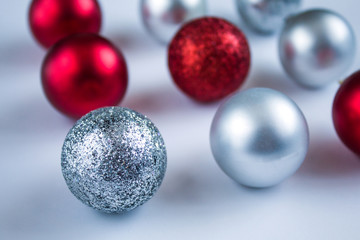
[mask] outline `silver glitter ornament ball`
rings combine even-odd
[[[279,53],[282,64],[288,75],[301,85],[310,88],[320,88],[340,79],[353,62],[356,50],[355,37],[354,33],[349,23],[341,16],[331,11],[318,9],[310,10],[288,18],[286,24],[283,29],[279,41]]]
[[[284,19],[291,14],[294,14],[299,9],[301,4],[301,0],[236,0],[237,6],[239,12],[246,24],[256,31],[261,33],[268,34],[272,33],[279,29],[283,26]]]
[[[141,205],[151,198],[160,186],[165,173],[167,161],[165,145],[160,133],[153,123],[146,117],[130,109],[118,107],[110,107],[96,110],[89,113],[80,119],[69,132],[63,145],[61,159],[62,173],[71,192],[84,203],[98,210],[106,212],[119,212],[131,210]]]
[[[151,34],[155,38],[162,43],[166,44],[169,43],[181,26],[181,25],[190,20],[204,16],[206,13],[206,0],[141,0],[141,12],[144,24],[147,29]]]
[[[309,136],[307,123],[301,111],[295,103],[285,95],[275,90],[264,88],[254,88],[236,94],[226,101],[218,110],[212,123],[210,137],[211,148],[216,161],[222,170],[230,177],[237,182],[245,186],[258,188],[265,187],[269,187],[278,184],[296,172],[305,158],[308,150],[309,140]]]

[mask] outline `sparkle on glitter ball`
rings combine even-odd
[[[143,204],[153,196],[161,184],[165,173],[167,160],[165,144],[159,131],[153,123],[146,117],[130,109],[118,107],[109,107],[93,111],[81,118],[69,132],[65,140],[62,151],[61,162],[63,175],[70,190],[75,196],[85,204],[105,212],[119,212],[131,210]]]

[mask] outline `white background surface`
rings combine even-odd
[[[166,64],[166,47],[159,45],[147,33],[142,25],[139,10],[139,1],[111,0],[101,0],[104,20],[102,33],[122,49],[127,61],[130,75],[128,92],[121,105],[135,109],[150,117],[163,134],[168,149],[168,169],[162,186],[153,199],[134,211],[121,215],[110,215],[97,212],[84,205],[70,193],[61,174],[60,161],[61,146],[68,131],[75,122],[57,112],[46,100],[40,84],[39,71],[45,52],[31,37],[27,23],[28,0],[0,0],[0,204],[0,239],[252,239],[292,239],[360,239],[360,170],[359,159],[343,146],[334,131],[331,119],[331,106],[338,84],[334,84],[320,91],[310,91],[299,87],[286,76],[280,65],[276,50],[277,35],[267,37],[254,35],[244,28],[237,14],[233,0],[208,0],[209,14],[226,18],[241,27],[247,35],[251,46],[252,58],[251,72],[243,89],[256,86],[269,87],[285,92],[298,103],[308,120],[311,133],[311,144],[309,154],[300,170],[292,177],[279,186],[262,190],[247,189],[238,185],[228,178],[217,166],[211,154],[209,143],[209,127],[219,103],[204,105],[198,104],[185,97],[172,83]],[[360,40],[360,2],[356,0],[305,0],[302,8],[323,7],[337,11],[345,16],[353,26],[357,36]],[[358,50],[355,63],[346,75],[360,67],[360,55]]]

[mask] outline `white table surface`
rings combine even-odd
[[[152,39],[145,30],[141,21],[138,1],[100,0],[104,18],[102,33],[122,49],[127,61],[130,77],[127,95],[120,105],[132,108],[150,117],[160,130],[166,142],[168,153],[168,168],[162,186],[154,197],[144,205],[133,211],[122,215],[111,215],[100,213],[84,205],[71,194],[66,185],[61,172],[60,163],[61,147],[65,136],[74,122],[56,111],[46,99],[41,88],[39,74],[41,63],[46,52],[32,39],[27,22],[28,0],[0,0],[0,213],[0,239],[213,239],[282,240],[311,239],[360,240],[360,168],[359,159],[342,145],[333,128],[331,117],[332,102],[339,85],[335,83],[325,89],[317,91],[306,90],[293,83],[286,75],[281,67],[277,53],[277,35],[267,37],[254,35],[245,28],[237,14],[233,0],[208,0],[209,15],[218,16],[228,19],[241,27],[247,35],[251,46],[252,58],[251,72],[243,89],[251,87],[270,87],[286,93],[298,103],[307,118],[311,133],[311,146],[305,162],[296,174],[280,185],[269,189],[257,190],[241,187],[227,177],[216,164],[211,153],[209,143],[209,127],[219,103],[204,105],[193,102],[177,90],[170,77],[166,63],[167,49]],[[360,2],[356,0],[304,0],[303,9],[322,7],[337,11],[348,19],[360,40]],[[360,67],[360,55],[358,50],[356,60],[344,77]]]

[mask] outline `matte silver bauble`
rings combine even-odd
[[[165,44],[169,43],[181,26],[181,25],[190,20],[204,16],[206,13],[206,0],[141,0],[141,12],[144,24],[147,29],[156,39]]]
[[[341,16],[331,11],[315,9],[317,10],[310,10],[288,18],[286,24],[283,29],[279,41],[279,53],[282,64],[288,75],[301,85],[310,88],[319,88],[341,79],[354,60],[356,49],[355,36],[350,24]]]
[[[236,94],[226,101],[218,110],[212,123],[210,137],[211,148],[216,161],[223,171],[230,177],[237,182],[245,186],[261,188],[276,185],[296,172],[305,158],[308,150],[309,140],[309,136],[307,123],[299,107],[289,98],[285,95],[275,90],[264,88],[253,88]]]
[[[160,186],[165,173],[167,160],[164,142],[158,130],[148,118],[132,110],[119,107],[110,107],[93,111],[82,117],[68,133],[63,146],[61,158],[61,163],[63,175],[70,190],[77,198],[87,205],[105,212],[119,212],[131,210],[141,205],[152,197]]]
[[[272,33],[279,29],[283,26],[284,20],[287,16],[296,12],[299,8],[301,4],[301,0],[235,0],[237,4],[238,11],[247,25],[258,32],[267,34]]]

